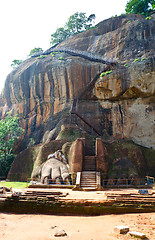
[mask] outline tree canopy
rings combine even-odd
[[[15,68],[14,69],[20,65],[23,61],[24,60],[16,60],[16,59],[12,61],[11,67]]]
[[[20,121],[19,117],[15,117],[7,116],[6,118],[1,120],[0,123],[0,176],[4,176],[6,177],[12,163],[14,157],[13,150],[14,147],[20,137],[23,133],[24,130],[22,129],[20,125]]]
[[[155,7],[155,0],[129,0],[126,5],[126,9],[125,10],[127,14],[141,14],[148,15],[150,11],[154,9]]]
[[[51,34],[51,44],[54,45],[59,43],[65,40],[69,37],[73,35],[74,34],[87,30],[93,26],[95,18],[95,14],[91,14],[88,18],[86,15],[86,13],[79,12],[81,13],[76,12],[76,13],[70,16],[67,23],[66,23],[64,27],[61,27],[57,29],[55,33]]]
[[[43,49],[39,47],[37,48],[35,48],[30,51],[29,56],[31,56],[35,53],[39,52],[43,52]]]

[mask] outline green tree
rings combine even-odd
[[[38,47],[39,48],[35,48],[30,51],[29,56],[31,56],[35,53],[39,52],[43,52],[43,49]]]
[[[8,172],[11,166],[12,162],[14,158],[13,149],[15,145],[16,142],[16,145],[18,141],[24,130],[20,127],[20,121],[19,117],[15,117],[7,116],[6,118],[1,120],[0,123],[0,175],[3,176],[7,177]]]
[[[88,18],[86,15],[86,13],[80,13],[76,12],[76,13],[69,17],[68,22],[64,25],[66,26],[57,29],[55,33],[51,34],[51,44],[54,45],[59,43],[65,40],[69,37],[73,35],[74,34],[87,30],[93,26],[95,18],[95,14],[91,14]]]
[[[127,2],[125,11],[126,11],[127,14],[141,14],[148,15],[150,11],[154,9],[155,0],[131,0]]]
[[[51,44],[54,45],[59,43],[65,40],[70,36],[70,31],[69,33],[68,29],[63,28],[61,27],[62,28],[58,28],[55,33],[51,34]]]
[[[15,68],[14,69],[20,65],[23,61],[24,60],[16,60],[16,59],[12,61],[11,67]]]

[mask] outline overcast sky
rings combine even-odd
[[[95,14],[96,18],[95,23],[97,23],[112,16],[119,15],[125,12],[125,6],[128,0],[80,0],[76,1],[72,0],[0,0],[0,44],[1,48],[0,59],[0,93],[4,86],[4,82],[7,76],[13,68],[9,67],[14,59],[20,59],[24,60],[32,49],[36,47],[41,47],[44,51],[50,47],[50,35],[55,32],[58,27],[63,27],[66,22],[67,22],[68,18],[76,12],[85,12],[88,17],[91,14]]]

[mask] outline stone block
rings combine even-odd
[[[146,235],[140,232],[132,231],[129,232],[129,233],[131,236],[143,239],[146,238]]]
[[[128,232],[129,232],[129,227],[128,226],[120,225],[119,226],[115,226],[114,230],[115,232],[120,234],[124,234]]]
[[[67,236],[66,232],[63,230],[59,230],[55,232],[57,233],[54,234],[54,237],[60,237]]]

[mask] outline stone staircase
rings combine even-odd
[[[85,156],[84,158],[83,167],[83,171],[96,171],[96,160],[95,156]]]
[[[93,139],[89,140],[87,138],[84,143],[85,148],[84,151],[85,154],[83,159],[82,170],[81,172],[77,172],[76,185],[76,189],[85,190],[99,190],[101,186],[100,173],[101,172],[96,172],[96,165],[95,146],[95,142]]]
[[[84,190],[88,189],[89,190],[95,190],[96,188],[96,171],[82,171],[80,185],[80,187],[84,189]]]
[[[86,156],[84,156],[84,158],[82,170],[80,184],[80,188],[84,189],[85,190],[95,190],[97,185],[96,180],[96,162],[95,151],[94,146],[88,141],[86,141],[85,144],[85,152]]]

